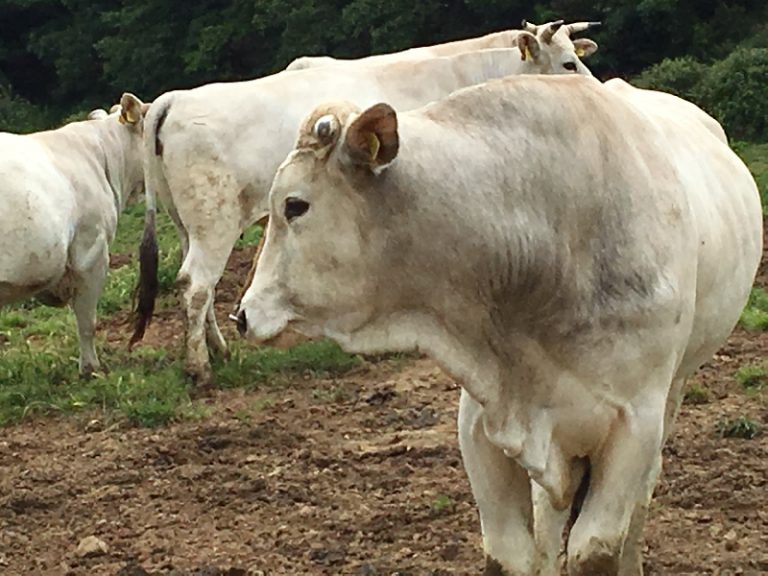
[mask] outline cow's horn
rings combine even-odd
[[[545,43],[549,43],[554,35],[564,24],[564,20],[560,20],[550,23],[547,27],[542,33],[542,39]]]
[[[525,19],[523,19],[521,25],[521,29],[528,32],[535,34],[536,33],[538,28],[537,25],[530,23]]]
[[[567,33],[568,31],[569,36],[573,34],[588,30],[588,29],[601,26],[603,24],[600,22],[579,22],[566,25]]]
[[[322,145],[326,145],[332,142],[338,130],[339,124],[337,118],[331,114],[326,114],[318,119],[315,124],[313,130],[315,137],[319,140]]]

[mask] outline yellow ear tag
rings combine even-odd
[[[380,142],[378,138],[375,133],[370,133],[368,137],[369,142],[369,148],[371,156],[371,160],[374,161],[377,159],[380,149]]]
[[[577,48],[575,51],[576,55],[580,58],[584,56],[585,52],[586,51],[582,48]]]
[[[528,46],[525,46],[524,51],[523,60],[531,59],[532,60],[533,59],[532,55]]]
[[[121,114],[119,119],[120,123],[125,124],[130,124],[132,125],[137,123],[138,119],[128,110],[124,110]]]

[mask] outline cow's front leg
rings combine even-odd
[[[470,397],[468,393],[462,390],[459,413],[459,440],[464,464],[480,514],[486,560],[484,576],[532,576],[536,574],[536,556],[533,533],[533,516],[530,481],[527,472],[513,460],[506,456],[503,451],[489,442],[485,434],[481,406]]]
[[[632,523],[633,532],[641,531],[644,523],[644,507],[648,504],[660,470],[660,456],[664,425],[664,401],[645,397],[620,409],[610,433],[601,450],[590,456],[591,478],[589,489],[581,512],[572,529],[568,543],[568,576],[615,576],[627,574],[627,563],[622,562],[623,549]]]
[[[91,267],[77,272],[77,283],[72,300],[71,306],[76,318],[80,348],[79,367],[81,376],[88,377],[98,370],[100,366],[95,347],[95,339],[97,306],[105,281],[109,262],[105,243],[103,254],[95,258]]]

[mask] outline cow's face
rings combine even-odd
[[[518,35],[518,46],[523,60],[529,63],[528,70],[533,73],[546,74],[579,74],[591,76],[591,72],[581,59],[589,56],[597,50],[597,45],[594,41],[587,39],[571,39],[571,34],[588,28],[592,23],[582,23],[566,25],[561,21],[536,26],[524,23],[525,30]]]
[[[386,230],[377,220],[375,203],[369,189],[381,172],[396,156],[398,149],[397,118],[393,109],[381,103],[358,115],[353,112],[350,104],[318,108],[305,123],[297,147],[278,170],[270,192],[270,214],[265,243],[251,284],[244,295],[238,316],[240,331],[261,342],[271,340],[289,327],[308,336],[349,334],[365,324],[376,312],[376,295],[382,288],[379,262],[387,240]]]

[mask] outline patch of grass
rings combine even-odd
[[[693,383],[685,392],[684,397],[684,403],[692,405],[699,405],[709,403],[709,391],[697,383]]]
[[[445,511],[453,510],[455,504],[451,497],[447,495],[440,495],[432,502],[432,509],[437,513],[441,513]]]
[[[106,374],[98,374],[90,379],[81,379],[78,374],[76,337],[66,338],[52,338],[49,342],[6,349],[0,361],[0,425],[11,423],[29,416],[54,412],[65,413],[94,408],[118,412],[133,424],[143,426],[156,426],[167,423],[177,415],[177,411],[190,404],[187,388],[179,365],[168,358],[165,351],[146,348],[128,358],[126,353],[109,349],[100,351],[103,363],[118,367]]]
[[[279,350],[255,347],[239,342],[233,343],[232,357],[229,361],[214,360],[213,367],[218,385],[223,388],[253,387],[271,380],[277,384],[281,375],[308,373],[315,377],[323,377],[340,375],[359,365],[361,361],[358,356],[346,354],[339,346],[329,340],[321,340],[301,344],[288,350]]]
[[[735,378],[743,388],[749,391],[761,390],[768,385],[768,364],[754,364],[741,367],[735,374]]]
[[[313,389],[312,394],[313,399],[318,402],[328,404],[335,404],[348,402],[353,398],[349,391],[342,386],[334,386],[329,388],[317,388]]]
[[[727,420],[722,420],[717,423],[716,428],[719,435],[724,438],[730,438],[753,439],[760,433],[760,426],[756,422],[745,416],[740,416],[739,418]]]
[[[768,216],[768,143],[759,144],[742,142],[734,142],[732,146],[749,167],[759,187],[763,204],[763,213]]]
[[[267,409],[271,408],[274,404],[273,400],[269,398],[261,398],[251,404],[251,410],[255,412],[260,412]]]
[[[257,400],[251,403],[246,407],[235,412],[234,417],[241,422],[246,423],[251,423],[254,414],[270,408],[274,405],[273,399],[266,397]]]
[[[752,331],[764,331],[768,330],[768,292],[762,288],[757,287],[752,290],[747,304],[741,316],[740,322],[745,329]]]
[[[236,244],[236,247],[257,246],[265,230],[260,225],[253,225],[244,231],[241,237]]]
[[[207,419],[212,415],[213,411],[207,404],[193,402],[186,405],[179,411],[177,417],[190,421],[201,421]]]

